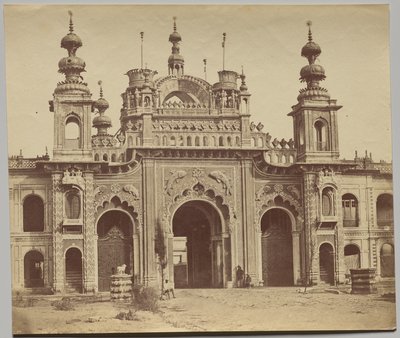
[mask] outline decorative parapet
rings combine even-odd
[[[291,138],[288,142],[283,138],[280,142],[276,137],[269,145],[268,143],[269,149],[264,152],[264,160],[269,164],[281,166],[289,166],[295,163],[297,158],[297,152],[294,146],[294,142]]]
[[[47,154],[42,156],[38,156],[35,158],[23,158],[22,154],[18,155],[20,156],[13,156],[9,157],[8,162],[8,166],[9,170],[16,169],[35,169],[37,165],[37,162],[44,161],[49,161],[50,159],[49,155]]]

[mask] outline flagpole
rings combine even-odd
[[[226,38],[226,34],[224,31],[223,36],[223,40],[222,44],[223,52],[223,70],[225,70],[225,44]]]
[[[143,69],[143,42],[144,32],[140,32],[141,42],[141,69]]]

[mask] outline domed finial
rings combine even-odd
[[[98,82],[98,84],[100,87],[100,98],[103,98],[103,95],[102,82],[100,79]]]
[[[173,29],[175,33],[177,30],[176,21],[177,17],[175,15],[173,18],[174,23],[173,24]]]
[[[72,11],[69,10],[68,13],[70,17],[69,30],[71,34],[73,31],[73,23],[72,18],[73,14]]]
[[[311,30],[312,22],[311,20],[308,20],[307,23],[306,23],[309,28],[308,37],[308,41],[311,42],[312,42],[312,34]]]
[[[241,80],[241,85],[239,89],[243,92],[245,92],[249,89],[248,88],[245,81],[246,77],[244,73],[244,69],[242,64],[241,68],[242,72],[240,76]]]

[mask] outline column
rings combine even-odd
[[[154,206],[155,206],[155,201],[156,191],[154,182],[155,172],[155,161],[152,159],[143,159],[143,218],[144,222],[143,226],[144,232],[144,283],[147,285],[153,285],[157,284],[157,267],[154,243],[156,222]]]
[[[301,279],[301,275],[300,256],[300,232],[298,231],[293,231],[292,234],[293,257],[293,273],[294,285],[297,285]]]
[[[303,177],[304,195],[304,223],[305,245],[305,250],[306,282],[308,283],[317,284],[319,277],[318,275],[319,271],[319,256],[316,232],[316,226],[317,206],[316,199],[315,178],[315,174],[312,172],[305,172]]]
[[[94,193],[93,172],[84,172],[85,187],[83,203],[84,208],[83,237],[84,241],[83,246],[83,264],[84,270],[83,274],[84,282],[84,292],[96,292],[98,289],[96,274],[97,266],[97,231],[94,216]]]
[[[53,261],[53,288],[55,292],[62,292],[64,289],[64,259],[62,243],[62,231],[61,224],[63,220],[63,192],[61,184],[62,174],[61,172],[54,172],[52,175],[53,203]]]

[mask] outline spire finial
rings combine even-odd
[[[144,32],[142,32],[144,31],[140,32],[141,44],[141,69],[143,69],[143,46],[144,36]]]
[[[207,59],[203,59],[204,69],[205,81],[207,81]]]
[[[174,33],[175,31],[176,33],[177,29],[176,22],[177,18],[175,15],[173,18],[174,23],[173,24]]]
[[[307,23],[306,23],[309,28],[308,35],[308,41],[311,42],[312,40],[312,34],[311,30],[312,22],[311,20],[308,20]]]
[[[70,17],[69,28],[70,33],[74,32],[73,31],[73,23],[72,18],[73,14],[72,11],[69,10],[68,13]]]
[[[103,95],[102,82],[100,79],[98,82],[98,84],[100,87],[100,98],[103,98]]]
[[[223,36],[222,46],[223,50],[223,70],[225,70],[225,46],[226,38],[226,34],[224,31]]]

